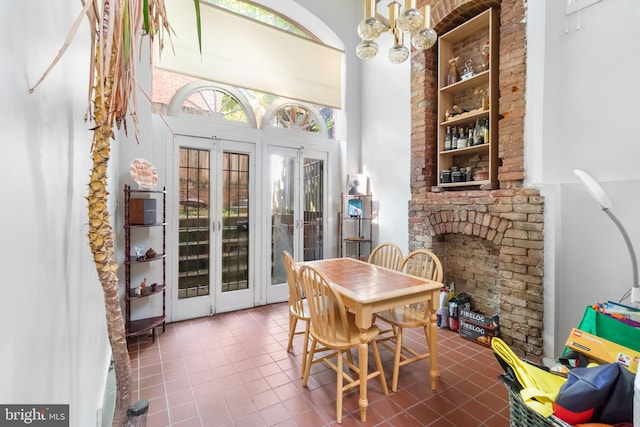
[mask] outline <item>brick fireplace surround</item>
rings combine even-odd
[[[491,190],[440,191],[437,187],[436,143],[437,97],[437,47],[421,52],[414,52],[411,67],[411,112],[412,116],[411,169],[411,199],[409,203],[409,249],[425,248],[433,250],[443,261],[445,283],[455,282],[457,292],[469,292],[475,307],[489,315],[499,311],[502,337],[519,356],[538,361],[543,357],[543,219],[544,201],[538,190],[524,187],[524,131],[526,60],[526,2],[522,0],[418,0],[418,7],[430,3],[435,30],[441,35],[492,6],[500,11],[499,94],[498,184]]]

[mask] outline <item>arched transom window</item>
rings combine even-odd
[[[332,125],[333,110],[327,107],[320,109],[313,105],[271,95],[232,87],[201,80],[196,80],[185,85],[176,92],[169,104],[167,110],[168,115],[173,116],[191,117],[212,120],[223,120],[253,127],[266,127],[313,133],[330,138],[329,131]]]
[[[246,124],[252,127],[256,127],[256,118],[246,97],[238,89],[223,85],[217,85],[204,81],[194,81],[179,89],[169,104],[168,113],[174,116],[198,116],[211,119],[223,119]]]
[[[266,111],[263,120],[263,127],[267,126],[286,129],[317,133],[323,136],[327,136],[327,127],[319,111],[312,106],[280,98],[272,103]]]

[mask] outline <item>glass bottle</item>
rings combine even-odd
[[[450,126],[447,126],[446,133],[444,141],[444,150],[447,151],[452,149],[452,142],[451,135]]]
[[[484,140],[484,132],[483,132],[481,123],[479,118],[478,118],[475,125],[474,130],[474,136],[473,134],[474,140],[473,145],[479,145],[483,144]]]
[[[489,61],[490,57],[489,58],[490,52],[490,42],[486,40],[481,50],[482,56],[483,70],[485,71],[489,69],[490,63]]]
[[[486,117],[483,128],[484,132],[484,143],[489,143],[490,136],[489,135],[489,119],[487,118]]]
[[[459,128],[457,146],[458,149],[465,148],[467,145],[467,137],[465,132],[463,128],[461,127]]]
[[[451,145],[451,149],[455,149],[458,148],[458,134],[456,129],[454,126],[453,131]]]
[[[450,85],[460,81],[461,78],[457,63],[458,57],[452,57],[449,61],[450,66],[449,71],[447,77],[447,85]]]
[[[473,128],[471,125],[468,129],[467,146],[469,147],[474,145],[473,132]]]

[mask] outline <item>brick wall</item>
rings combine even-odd
[[[152,101],[155,111],[166,115],[166,108],[177,91],[190,82],[196,80],[195,78],[188,76],[162,70],[154,68],[152,78],[153,78],[152,91]]]
[[[525,0],[425,0],[417,5],[431,4],[434,28],[440,35],[491,7],[500,11],[499,111],[498,170],[499,189],[491,190],[440,191],[436,186],[437,80],[437,46],[425,52],[414,52],[412,57],[411,94],[412,133],[411,140],[411,200],[409,204],[409,249],[431,248],[443,261],[446,282],[455,281],[458,292],[466,292],[472,295],[474,306],[488,314],[499,311],[503,338],[517,354],[536,361],[542,357],[543,307],[543,224],[544,201],[538,190],[524,188],[524,131],[526,51]]]

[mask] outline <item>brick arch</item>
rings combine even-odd
[[[449,280],[453,276],[461,291],[471,293],[484,310],[488,307],[499,311],[502,337],[518,354],[535,361],[542,356],[543,334],[543,237],[544,200],[536,189],[515,189],[483,191],[428,192],[422,200],[411,200],[410,234],[415,238],[409,249],[424,247],[432,250],[446,262],[445,277]],[[474,261],[450,264],[450,257],[472,248],[474,239],[482,239],[493,247],[490,251],[498,257],[489,256],[487,266],[496,261],[496,275],[484,273],[489,271],[480,269],[480,277],[466,269],[466,265],[482,262],[482,258],[467,258]],[[445,237],[457,235],[450,241]],[[482,252],[473,255],[483,257]]]
[[[501,0],[427,0],[417,3],[420,5],[431,5],[431,15],[434,28],[438,34],[442,34],[484,11],[490,7],[500,8],[501,4]]]
[[[502,337],[516,353],[532,360],[538,360],[542,357],[543,302],[543,199],[536,190],[530,189],[494,190],[482,197],[481,192],[456,192],[454,198],[446,194],[429,193],[425,207],[421,234],[429,239],[421,244],[428,247],[441,256],[446,256],[449,250],[445,245],[445,236],[457,234],[468,239],[483,239],[492,244],[497,251],[498,268],[491,294],[497,301],[497,306],[490,306],[499,310]],[[463,281],[460,289],[464,292],[469,284]],[[442,203],[448,197],[450,202]]]
[[[461,209],[457,210],[450,210],[433,213],[427,216],[428,225],[428,230],[432,238],[448,234],[454,234],[458,233],[481,238],[500,246],[507,230],[513,227],[512,221],[493,214],[478,212],[474,210]]]

